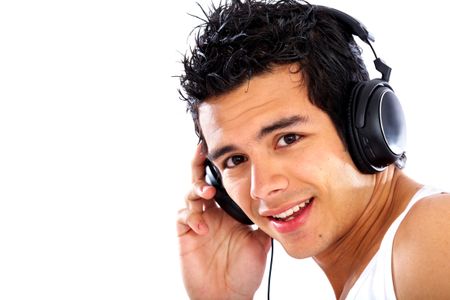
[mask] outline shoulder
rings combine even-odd
[[[450,274],[450,194],[437,194],[425,198],[417,202],[408,213],[398,229],[394,242],[393,251],[393,259],[392,268],[395,289],[398,299],[450,299],[450,286],[449,282]]]

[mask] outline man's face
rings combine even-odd
[[[299,72],[291,72],[296,66],[287,65],[274,68],[272,72],[257,76],[236,89],[226,94],[208,99],[199,106],[199,118],[201,129],[208,147],[208,155],[221,172],[223,183],[228,193],[258,227],[280,242],[291,256],[300,258],[317,255],[331,246],[348,232],[361,214],[368,200],[373,178],[358,172],[353,163],[328,115],[309,101],[306,87]]]

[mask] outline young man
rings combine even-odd
[[[313,257],[326,274],[338,299],[450,299],[450,219],[450,196],[444,193],[425,187],[409,178],[401,171],[405,158],[403,150],[404,124],[398,101],[388,83],[390,69],[377,58],[376,65],[384,79],[370,81],[358,47],[352,38],[355,34],[369,44],[370,36],[356,20],[338,11],[301,2],[287,1],[230,1],[213,9],[207,16],[192,52],[184,61],[185,73],[181,78],[181,84],[201,142],[192,162],[192,189],[186,197],[186,208],[180,210],[177,223],[182,267],[186,290],[192,299],[251,299],[261,283],[271,238],[276,239],[293,258]],[[248,226],[237,221],[214,203],[220,189],[205,182],[205,164],[212,163],[227,193],[255,226]]]

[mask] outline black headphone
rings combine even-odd
[[[349,101],[347,127],[347,142],[351,156],[355,164],[362,173],[371,174],[384,170],[390,164],[395,163],[402,168],[406,161],[405,151],[406,143],[406,124],[404,114],[400,102],[388,82],[390,76],[391,68],[378,58],[370,42],[374,40],[373,36],[369,33],[363,24],[347,14],[335,9],[321,6],[315,6],[318,11],[324,11],[335,18],[346,30],[356,36],[369,45],[376,58],[374,62],[376,70],[382,74],[382,78],[359,82],[353,87]]]
[[[347,142],[353,162],[362,173],[371,174],[382,171],[390,164],[395,163],[402,168],[406,160],[405,152],[406,140],[406,123],[401,105],[392,88],[388,83],[391,70],[376,54],[370,42],[375,40],[362,23],[345,13],[335,9],[323,6],[314,6],[315,11],[323,11],[332,16],[350,33],[357,36],[364,42],[369,45],[376,58],[374,62],[376,70],[382,74],[382,78],[359,82],[353,87],[349,101],[347,127]],[[207,160],[205,167],[206,173],[206,181],[217,189],[215,201],[229,214],[243,224],[254,224],[226,192],[221,182],[220,174],[213,164]]]
[[[253,223],[231,197],[227,193],[223,186],[220,173],[217,169],[212,162],[207,159],[205,164],[206,182],[216,188],[215,200],[219,205],[222,209],[235,219],[241,223],[249,225],[253,224]]]

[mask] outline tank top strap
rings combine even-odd
[[[406,208],[397,218],[391,225],[385,235],[382,241],[380,249],[382,248],[384,243],[388,246],[392,247],[394,237],[401,223],[404,219],[412,207],[420,200],[426,197],[436,194],[442,193],[442,191],[433,187],[427,186],[423,186],[420,190],[419,189],[411,199]]]
[[[401,223],[412,207],[420,200],[431,195],[442,193],[442,191],[432,187],[424,186],[412,197],[406,208],[396,219],[391,225],[383,238],[380,247],[378,251],[371,260],[348,293],[346,300],[355,300],[362,299],[375,300],[379,299],[392,300],[396,299],[392,273],[392,248],[395,235]]]
[[[442,193],[442,191],[430,186],[423,186],[411,199],[406,208],[396,219],[391,225],[385,235],[381,243],[380,248],[378,252],[379,258],[379,263],[383,265],[384,270],[384,274],[380,274],[380,281],[384,281],[384,293],[385,299],[396,299],[395,290],[393,282],[392,265],[392,255],[394,238],[397,231],[400,225],[408,213],[415,204],[422,199],[432,195]]]

